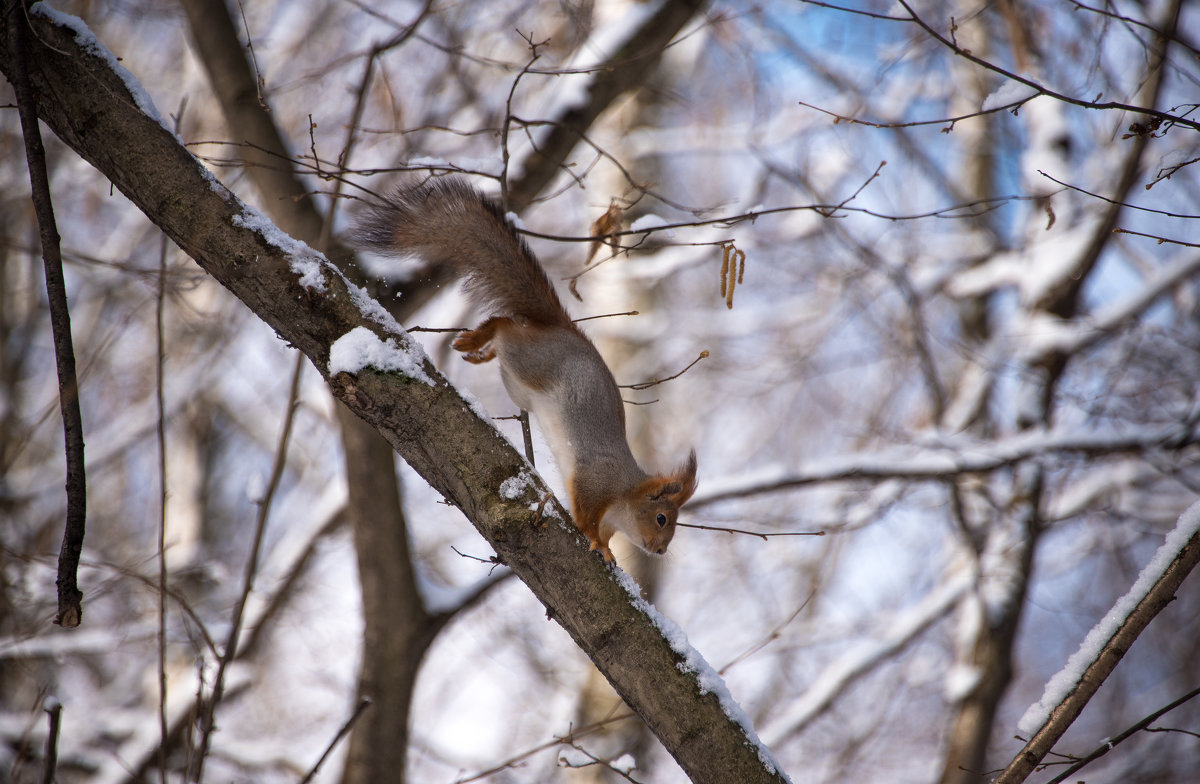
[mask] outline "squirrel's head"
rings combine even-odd
[[[696,477],[697,463],[695,451],[691,450],[686,463],[671,474],[651,477],[639,485],[635,494],[631,499],[631,511],[636,527],[636,535],[630,537],[634,544],[652,554],[663,555],[674,535],[679,508],[695,493],[697,485]]]

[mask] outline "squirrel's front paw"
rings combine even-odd
[[[606,563],[611,563],[615,560],[613,555],[607,544],[603,543],[598,540],[591,540],[590,551],[599,551],[603,556]]]

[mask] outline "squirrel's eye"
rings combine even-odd
[[[657,524],[661,527],[665,526],[667,522],[667,519],[665,515],[661,513],[659,513],[656,518]]]

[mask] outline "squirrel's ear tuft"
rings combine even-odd
[[[666,481],[647,495],[650,500],[658,500],[667,497],[673,496],[681,492],[683,488],[682,484],[678,481]]]
[[[679,489],[669,493],[677,506],[682,506],[694,493],[697,487],[697,457],[694,449],[690,451],[686,463],[669,477],[677,484]]]

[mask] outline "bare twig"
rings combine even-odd
[[[169,733],[167,710],[168,680],[166,667],[167,647],[167,617],[168,575],[166,558],[167,492],[168,464],[166,438],[166,413],[164,383],[165,345],[164,319],[169,242],[166,234],[162,234],[160,240],[155,309],[156,349],[155,393],[156,407],[156,431],[158,459],[159,505],[158,538],[157,544],[159,609],[158,628],[158,706],[160,737],[158,756],[160,783],[167,784],[167,748]],[[179,133],[186,100],[185,96],[175,117],[175,132]]]
[[[1150,106],[1137,106],[1116,101],[1101,102],[1084,100],[1052,90],[1033,80],[1001,67],[974,54],[957,43],[938,32],[918,15],[906,0],[898,0],[899,4],[908,12],[912,20],[934,39],[958,55],[979,66],[996,73],[1012,81],[1025,85],[1038,93],[1071,105],[1094,110],[1119,110],[1139,114],[1172,125],[1178,125],[1200,131],[1200,121],[1158,110]]]
[[[772,537],[807,536],[826,536],[826,531],[804,532],[759,532],[727,527],[715,526],[711,526],[700,524],[690,524],[677,522],[677,526],[682,527],[723,532],[730,534],[739,534],[752,536],[760,538],[765,541]]]
[[[935,125],[946,125],[942,132],[949,132],[956,123],[965,120],[1005,111],[1016,112],[1020,107],[1040,94],[1035,93],[1003,105],[988,109],[983,109],[950,117],[941,117],[924,120],[902,121],[896,122],[874,121],[852,116],[843,115],[821,107],[801,101],[797,104],[833,117],[834,123],[845,122],[856,125],[862,125],[878,129],[897,129]]]
[[[1012,201],[1035,201],[1043,197],[1023,195],[1008,195],[978,199],[958,204],[919,212],[903,213],[886,213],[871,208],[850,206],[844,202],[837,204],[821,204],[793,205],[761,209],[743,213],[690,221],[681,221],[644,228],[617,231],[608,235],[613,238],[631,236],[644,237],[654,233],[709,226],[720,226],[726,228],[745,222],[754,222],[766,216],[805,211],[815,212],[825,217],[839,217],[835,212],[859,214],[894,222],[922,220],[928,218],[958,219],[979,217]],[[591,236],[546,234],[525,228],[520,230],[524,236],[560,242],[593,242]],[[724,245],[724,241],[685,244]]]
[[[156,431],[158,458],[159,510],[157,550],[159,611],[158,616],[158,707],[160,738],[158,757],[160,782],[167,783],[167,746],[169,734],[167,711],[168,678],[166,669],[167,643],[167,593],[168,575],[166,558],[167,492],[166,414],[164,384],[165,344],[164,323],[164,310],[168,240],[164,233],[161,238],[155,314],[156,336],[156,371],[155,375]]]
[[[491,768],[480,772],[469,777],[456,779],[454,784],[466,784],[488,778],[498,773],[517,767],[526,760],[538,753],[598,732],[617,722],[637,718],[633,712],[625,712],[607,718],[579,729],[573,729],[567,734],[520,753]]]
[[[215,725],[215,711],[223,696],[225,671],[237,655],[239,640],[244,613],[257,571],[270,506],[286,465],[287,449],[297,406],[299,386],[305,359],[303,354],[297,353],[282,430],[276,450],[271,475],[262,498],[257,501],[258,511],[251,551],[244,570],[242,589],[214,678],[211,695],[203,706],[201,721],[201,738],[194,762],[194,772],[188,780],[201,781],[203,767]]]
[[[1180,170],[1190,165],[1200,162],[1200,157],[1198,157],[1176,164],[1163,167],[1156,174],[1154,178],[1144,186],[1146,190],[1150,190],[1155,184],[1169,179]]]
[[[374,74],[375,62],[384,52],[401,45],[414,35],[420,24],[428,15],[432,7],[433,0],[426,0],[415,19],[398,33],[387,40],[373,46],[366,58],[364,69],[356,94],[355,103],[350,122],[346,130],[346,137],[336,164],[336,170],[339,174],[345,171],[351,156],[358,134]],[[335,179],[336,184],[329,208],[323,219],[320,236],[317,247],[323,251],[327,252],[336,213],[346,181],[343,177],[331,177],[326,174],[326,179]],[[313,149],[314,163],[320,168],[314,142]]]
[[[78,400],[79,392],[59,236],[57,229],[36,108],[28,75],[27,19],[22,3],[4,3],[4,12],[12,17],[8,23],[9,43],[14,53],[13,64],[14,87],[25,145],[34,207],[39,228],[59,385],[59,402],[64,425],[67,507],[57,575],[58,607],[55,623],[68,628],[76,627],[81,623],[83,594],[78,587],[77,574],[86,526],[86,484],[82,419]]]
[[[1169,712],[1200,695],[1200,687],[1191,691],[1167,705],[1149,715],[1119,734],[1107,740],[1091,752],[1079,758],[1077,762],[1050,781],[1046,784],[1062,784],[1075,773],[1098,758],[1102,757],[1121,743],[1138,732],[1143,730],[1150,732],[1161,731],[1157,728],[1150,728],[1149,724]]]
[[[1038,173],[1053,182],[1066,188],[1113,205],[1134,210],[1156,214],[1174,218],[1200,219],[1200,214],[1177,213],[1145,207],[1115,200],[1060,180],[1039,169]]]
[[[260,106],[266,108],[266,104],[263,94],[263,89],[265,85],[265,80],[259,68],[253,45],[253,41],[245,15],[244,8],[241,0],[237,0],[237,6],[241,18],[243,29],[246,35],[246,47],[250,54],[250,62],[252,66],[254,74],[254,81],[256,88],[256,98]]]
[[[42,784],[55,784],[56,778],[57,756],[57,749],[61,720],[62,704],[57,698],[50,696],[44,700],[43,707],[48,715],[49,727],[45,745],[43,767]]]
[[[317,761],[300,782],[300,784],[309,784],[327,758],[336,746],[349,732],[356,721],[372,703],[370,699],[362,698],[355,709],[333,738]]]
[[[1159,244],[1170,244],[1188,247],[1200,247],[1200,243],[1196,243],[1164,237],[1162,236],[1118,227],[1113,229],[1114,233],[1138,236],[1155,240]]]
[[[628,311],[613,313],[601,314],[573,319],[573,323],[577,323],[589,320],[622,316],[633,316],[640,315],[639,311],[635,310]]]
[[[573,763],[560,755],[559,762],[560,767],[575,769],[594,766],[600,766],[634,784],[641,784],[625,771],[615,766],[612,761],[599,757],[588,751],[581,745],[563,738],[562,743],[574,749],[588,758],[589,762],[585,763]]]
[[[506,99],[505,110],[505,118],[501,126],[500,139],[500,147],[502,162],[501,175],[499,179],[500,189],[500,200],[502,207],[506,211],[510,209],[509,200],[509,182],[508,173],[510,160],[509,135],[514,118],[512,107],[514,97],[520,81],[540,58],[539,48],[549,43],[548,39],[538,43],[534,42],[532,33],[526,35],[518,32],[518,35],[525,39],[529,48],[530,56],[525,65],[513,79]]]
[[[718,671],[723,677],[728,670],[755,654],[780,637],[783,629],[796,619],[799,615],[808,605],[815,594],[815,588],[804,600],[788,617],[778,624],[760,641],[751,646],[731,660]]]
[[[664,378],[624,385],[617,385],[621,388],[626,388],[636,390],[644,390],[668,381],[678,378],[687,372],[699,362],[709,356],[708,350],[702,350],[697,358],[680,371],[670,376]]]

